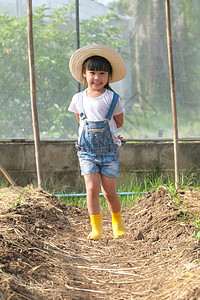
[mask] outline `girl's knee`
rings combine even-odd
[[[116,202],[114,201],[118,200],[118,196],[116,192],[115,191],[111,191],[109,192],[104,192],[103,194],[105,198],[108,202]]]

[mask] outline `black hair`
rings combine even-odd
[[[109,61],[103,57],[99,56],[92,56],[88,58],[84,61],[84,62],[82,66],[82,74],[87,69],[91,71],[101,71],[108,72],[108,73],[111,78],[112,74],[112,67]],[[113,91],[111,87],[110,87],[108,82],[105,86],[105,88],[110,90]]]

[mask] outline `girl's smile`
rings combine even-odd
[[[105,91],[105,86],[108,82],[109,76],[108,72],[104,71],[98,71],[94,70],[94,71],[86,69],[83,74],[83,77],[86,79],[88,87],[88,90],[102,93]]]

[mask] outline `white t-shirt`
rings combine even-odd
[[[115,94],[110,90],[105,89],[107,90],[99,97],[95,98],[89,98],[86,93],[87,89],[82,92],[81,91],[83,98],[83,108],[86,115],[87,120],[92,122],[105,120],[105,117],[110,107],[113,98],[113,94]],[[122,141],[118,139],[117,128],[116,124],[113,118],[113,116],[120,115],[118,114],[124,113],[125,109],[123,108],[122,103],[120,97],[119,97],[112,117],[109,121],[109,125],[113,139],[114,143],[120,146]],[[68,109],[71,112],[75,113],[79,113],[78,100],[78,93],[73,96],[72,100]],[[79,133],[79,139],[80,139],[84,123],[83,120],[80,120]]]

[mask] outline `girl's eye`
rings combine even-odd
[[[88,72],[92,75],[95,75],[97,73],[94,71],[90,71]],[[98,73],[101,75],[105,75],[107,73],[103,71]]]

